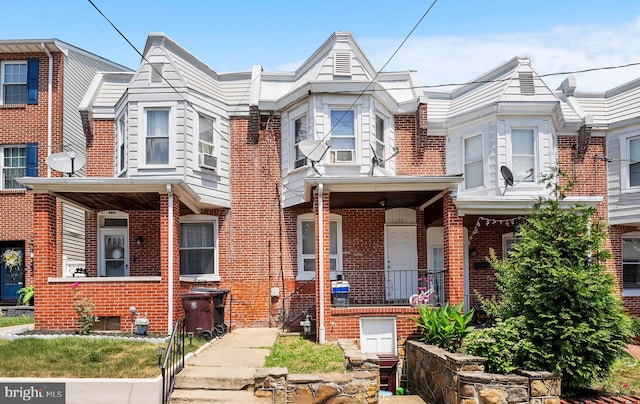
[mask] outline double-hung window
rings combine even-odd
[[[217,276],[218,272],[217,263],[218,230],[217,227],[218,221],[216,217],[204,215],[190,215],[181,217],[180,232],[180,274],[184,276]]]
[[[2,156],[2,165],[1,169],[2,183],[2,189],[21,189],[25,188],[15,180],[19,178],[26,176],[26,146],[5,146],[0,148],[0,153]]]
[[[315,221],[314,214],[303,214],[298,217],[298,279],[312,279],[315,275],[315,241],[317,233],[315,225]],[[334,278],[336,274],[342,273],[342,225],[340,215],[331,214],[329,234],[330,242],[329,250],[330,252],[330,265],[331,277]]]
[[[634,237],[623,237],[622,242],[623,268],[623,288],[640,288],[640,236],[636,236]]]
[[[512,163],[512,170],[515,182],[534,182],[534,175],[531,174],[535,171],[535,137],[533,129],[511,129]]]
[[[330,110],[331,132],[331,163],[351,163],[355,162],[355,115],[353,110]]]
[[[294,168],[302,167],[307,165],[307,158],[302,152],[299,147],[300,142],[309,139],[307,118],[306,114],[294,120],[294,138],[295,157]]]
[[[126,117],[124,113],[117,119],[117,141],[116,164],[116,170],[117,174],[122,173],[126,168],[126,135],[127,131],[126,122]]]
[[[629,174],[629,187],[636,187],[640,186],[640,138],[635,138],[628,141],[629,167],[628,166]]]
[[[22,104],[26,103],[27,95],[27,61],[8,61],[2,63],[2,96],[3,104]]]
[[[198,152],[199,166],[201,167],[208,168],[213,170],[217,169],[217,158],[215,155],[214,128],[215,121],[213,118],[200,114],[199,113],[198,128]]]
[[[165,165],[169,163],[169,119],[170,109],[166,108],[150,108],[146,110],[146,128],[145,151],[145,163],[149,165]]]
[[[375,140],[375,153],[378,159],[378,164],[380,167],[384,167],[385,153],[385,138],[384,134],[385,130],[384,119],[381,117],[376,115]]]
[[[484,171],[482,139],[482,135],[477,135],[475,136],[464,139],[464,170],[465,186],[467,189],[484,185]]]

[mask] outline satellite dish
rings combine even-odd
[[[375,148],[370,143],[370,147],[372,151],[373,156],[371,160],[371,167],[369,173],[370,176],[372,176],[374,172],[375,166],[381,166],[387,161],[393,158],[399,154],[399,150],[398,147],[393,147],[393,153],[388,158],[384,159],[378,157]]]
[[[86,161],[84,154],[71,151],[63,151],[65,152],[54,153],[47,157],[46,164],[53,170],[69,174],[71,176],[77,170],[81,169],[85,165]]]
[[[321,175],[315,167],[315,163],[319,162],[324,156],[330,147],[324,141],[320,140],[307,139],[298,143],[298,148],[305,157],[311,161],[312,167],[315,172],[319,175]]]
[[[513,186],[514,184],[514,179],[512,171],[506,166],[504,166],[504,165],[500,167],[500,171],[502,176],[503,177],[505,186],[502,195],[504,195],[508,186]]]

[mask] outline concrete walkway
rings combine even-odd
[[[257,397],[253,394],[256,369],[263,366],[264,362],[277,338],[279,330],[275,328],[239,328],[215,341],[193,358],[188,361],[184,370],[177,376],[175,387],[171,400],[172,404],[197,403],[271,403],[272,399]]]

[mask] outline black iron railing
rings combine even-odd
[[[413,295],[423,293],[430,293],[429,304],[436,305],[444,304],[445,291],[444,286],[444,278],[445,270],[413,269],[374,270],[370,269],[349,269],[342,272],[342,279],[348,282],[348,296],[344,292],[344,286],[339,284],[332,285],[343,287],[332,288],[332,302],[334,306],[342,306],[346,305],[353,306],[395,305],[402,306],[410,305],[409,298]]]
[[[185,316],[176,322],[163,357],[161,357],[162,371],[162,390],[163,404],[168,404],[174,387],[176,375],[184,368],[185,362],[185,341],[186,329]]]

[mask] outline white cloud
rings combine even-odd
[[[533,69],[539,74],[545,74],[627,64],[640,62],[640,16],[631,24],[608,28],[564,26],[558,26],[546,32],[518,33],[467,37],[463,36],[412,37],[384,70],[417,70],[422,85],[434,85],[468,82],[516,56],[527,56],[531,59]],[[578,91],[603,91],[640,77],[640,66],[587,73],[576,74]],[[379,38],[359,38],[359,42],[376,68],[380,69],[398,45],[399,41]],[[567,75],[559,75],[544,78],[550,88],[555,90]]]

